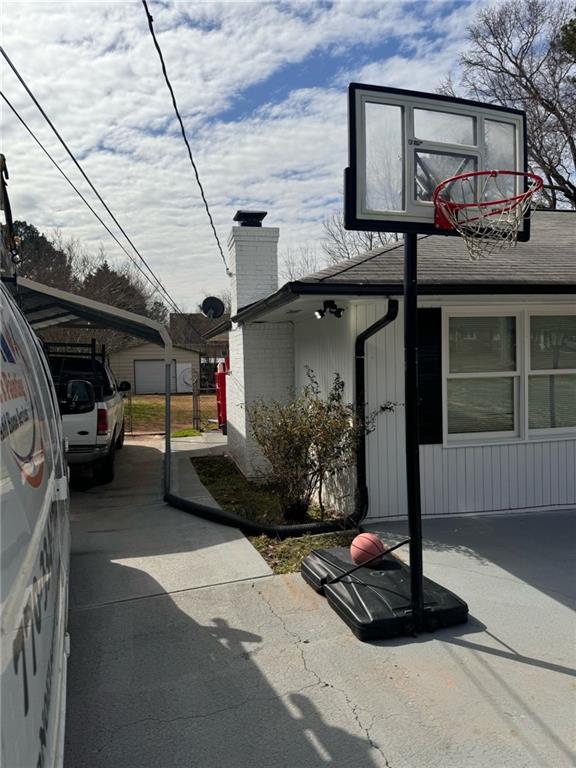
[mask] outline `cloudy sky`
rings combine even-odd
[[[352,81],[432,91],[456,67],[459,53],[465,46],[467,25],[486,3],[443,0],[351,2],[181,2],[149,0],[149,5],[223,249],[237,208],[268,210],[267,224],[281,227],[280,253],[320,243],[324,218],[342,210],[342,172],[347,162],[346,87]],[[225,289],[227,280],[182,141],[140,0],[121,2],[2,2],[3,26],[2,45],[130,236],[182,308],[191,310],[203,295]],[[127,259],[10,112],[2,106],[2,147],[10,172],[10,192],[14,216],[32,223],[48,235],[55,228],[79,239],[95,253],[102,242],[110,258]],[[11,71],[2,60],[2,90],[45,145],[100,212],[100,206]]]

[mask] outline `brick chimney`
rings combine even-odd
[[[231,303],[232,317],[240,309],[275,292],[278,287],[278,249],[279,229],[275,227],[262,227],[262,221],[268,213],[260,211],[237,211],[233,220],[239,224],[232,228],[228,242],[230,267],[232,273],[231,282]]]
[[[233,325],[229,335],[230,373],[227,379],[227,419],[228,451],[247,477],[257,477],[265,462],[251,433],[248,412],[251,404],[258,400],[283,400],[289,397],[294,383],[294,347],[292,322],[256,321]],[[239,224],[233,227],[228,242],[230,256],[232,317],[240,309],[272,294],[278,289],[278,263],[277,252],[279,228],[261,227],[266,212],[238,211],[233,220]]]

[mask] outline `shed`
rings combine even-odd
[[[151,343],[135,344],[110,353],[110,365],[117,379],[129,381],[135,394],[155,394],[164,392],[164,364],[163,349],[157,345]],[[196,349],[173,344],[171,358],[171,393],[191,392],[193,383],[199,376],[200,370],[200,352]]]

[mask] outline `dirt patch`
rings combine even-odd
[[[314,535],[310,535],[282,540],[271,539],[265,536],[253,537],[249,540],[270,566],[274,573],[279,574],[298,572],[301,566],[302,560],[316,548],[348,547],[358,531],[348,532]]]

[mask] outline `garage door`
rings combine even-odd
[[[164,360],[136,360],[135,363],[135,394],[161,394],[165,392],[165,365]],[[175,361],[172,361],[172,392],[176,390],[175,383],[176,376]]]

